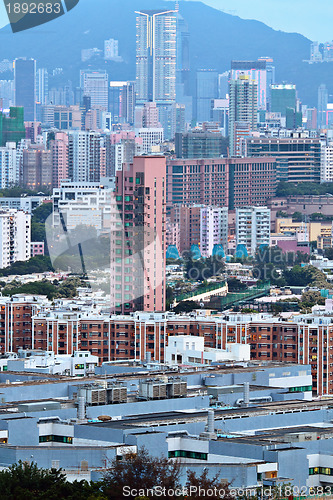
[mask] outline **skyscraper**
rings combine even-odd
[[[99,133],[91,131],[69,131],[68,154],[68,173],[71,180],[75,182],[100,182],[101,149],[101,137]]]
[[[80,86],[83,90],[83,95],[91,98],[91,104],[92,108],[97,107],[106,111],[108,110],[108,75],[106,71],[81,70],[80,77]]]
[[[33,59],[15,59],[14,66],[15,103],[15,105],[24,107],[24,121],[36,121],[36,88],[35,84],[36,74],[36,61]]]
[[[280,113],[284,116],[286,116],[287,108],[294,109],[296,112],[296,101],[297,97],[296,92],[296,86],[292,84],[276,84],[271,86],[271,111],[275,113]]]
[[[48,103],[48,72],[46,68],[41,68],[37,70],[36,81],[36,98],[38,103],[42,105],[47,105]]]
[[[116,173],[116,200],[119,217],[115,219],[114,235],[111,233],[111,270],[110,275],[111,311],[123,313],[134,311],[164,311],[166,306],[165,301],[165,214],[166,192],[166,158],[161,156],[146,157],[134,157],[133,163],[124,165],[122,170]]]
[[[165,11],[161,10],[145,10],[137,13],[136,26],[136,84],[137,100],[142,102],[153,101],[159,104],[171,104],[175,101],[176,93],[176,11],[172,10]]]
[[[218,72],[214,70],[205,69],[197,71],[196,76],[196,122],[206,122],[210,121],[211,113],[211,105],[212,99],[218,98]]]
[[[230,155],[234,156],[240,156],[241,152],[237,137],[240,136],[244,137],[244,131],[248,130],[247,134],[248,136],[249,132],[256,129],[257,119],[257,111],[258,107],[257,98],[257,85],[256,81],[250,79],[248,75],[241,74],[236,80],[231,80],[230,83],[229,120]],[[236,134],[239,128],[240,133]]]
[[[243,74],[248,76],[250,80],[254,80],[257,84],[258,109],[262,109],[266,110],[267,100],[267,70],[266,68],[267,64],[266,60],[259,60],[257,61],[232,61],[231,66],[231,80],[237,80],[238,77]]]
[[[318,89],[318,110],[317,121],[317,125],[318,129],[326,127],[327,123],[327,112],[328,96],[328,92],[327,88],[325,84],[321,84]]]

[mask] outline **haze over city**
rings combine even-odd
[[[328,500],[333,499],[333,42],[330,27],[333,9],[329,2],[270,0],[121,0],[0,0],[0,500],[124,500],[180,499],[185,500]]]

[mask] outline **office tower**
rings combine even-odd
[[[306,111],[306,128],[309,130],[316,130],[317,128],[317,108],[307,108]]]
[[[0,112],[4,109],[9,109],[9,108],[14,106],[15,100],[14,85],[14,81],[12,80],[0,80]]]
[[[175,150],[177,158],[218,158],[227,153],[226,142],[225,138],[221,134],[220,132],[206,132],[202,130],[194,130],[186,133],[177,133],[175,137]]]
[[[256,81],[250,79],[249,76],[240,74],[236,80],[230,80],[229,101],[229,133],[230,155],[233,156],[240,156],[241,152],[237,143],[237,137],[243,134],[243,130],[253,131],[256,129],[257,121],[257,112],[258,108],[257,99],[257,85]],[[237,131],[242,131],[241,133],[237,134]]]
[[[163,128],[157,128],[142,128],[136,129],[136,136],[142,140],[142,154],[150,154],[153,152],[159,152],[160,146],[164,139],[164,132]]]
[[[204,159],[167,159],[167,206],[168,210],[176,204],[184,204],[189,205],[198,204],[222,206],[232,208],[254,205],[265,205],[270,198],[275,197],[276,189],[276,159],[268,157],[258,158],[226,158]]]
[[[101,136],[99,133],[92,131],[68,131],[69,140],[68,145],[68,175],[71,180],[75,182],[99,182],[100,180],[101,144]]]
[[[10,110],[9,115],[0,112],[0,147],[5,146],[7,142],[15,142],[17,145],[20,141],[20,140],[25,138],[26,134],[24,122],[24,111],[22,107],[11,107]]]
[[[286,128],[290,130],[294,130],[303,126],[303,116],[301,111],[298,111],[292,108],[287,108],[286,111]]]
[[[218,75],[217,71],[213,70],[205,70],[207,69],[197,71],[196,76],[196,121],[201,122],[210,121],[211,109],[211,101],[218,97]]]
[[[318,129],[325,128],[326,128],[327,124],[327,115],[328,95],[328,91],[326,85],[322,84],[321,84],[318,89],[318,108],[317,121],[318,121],[317,125]]]
[[[32,190],[38,190],[43,188],[52,189],[52,172],[53,168],[52,159],[52,154],[50,150],[46,150],[43,145],[29,145],[28,148],[23,150],[20,166],[20,181],[21,185],[27,187]]]
[[[172,120],[171,133],[171,137],[174,138],[176,133],[183,133],[185,132],[186,124],[186,111],[185,106],[184,104],[174,103],[172,106]]]
[[[190,35],[187,23],[179,11],[179,6],[177,3],[176,10],[176,74],[176,90],[177,102],[185,96],[190,96]]]
[[[120,114],[122,123],[127,123],[130,125],[134,125],[134,113],[136,100],[135,87],[135,83],[128,81],[123,86],[121,92],[121,112]]]
[[[14,66],[15,103],[15,107],[19,106],[24,108],[24,119],[27,121],[36,121],[36,87],[35,83],[36,77],[36,61],[33,59],[15,59]]]
[[[48,104],[48,72],[46,68],[41,68],[37,70],[36,81],[36,97],[37,101],[40,105],[44,105]]]
[[[271,88],[274,83],[275,85],[275,67],[273,64],[274,60],[270,57],[261,57],[257,60],[261,61],[265,61],[266,63],[266,84],[267,82],[266,91],[266,110],[270,112],[271,110]]]
[[[122,89],[125,83],[126,82],[120,81],[110,81],[108,92],[108,111],[111,112],[112,118],[112,122],[115,124],[120,122],[121,118],[121,97]]]
[[[229,85],[230,73],[229,71],[225,71],[224,73],[218,75],[218,98],[221,99],[226,99],[226,98],[229,93]]]
[[[320,170],[321,144],[319,138],[303,138],[300,133],[295,132],[292,137],[284,138],[268,138],[264,137],[258,138],[250,138],[247,143],[247,150],[248,156],[257,158],[263,156],[276,158],[277,178],[280,181],[293,182],[320,182]]]
[[[158,156],[150,157],[134,157],[133,164],[125,164],[122,171],[117,171],[116,182],[116,201],[119,214],[116,224],[115,231],[111,233],[111,297],[111,311],[122,313],[133,311],[164,311],[166,306],[165,299],[165,202],[166,174],[165,157]],[[123,228],[118,227],[121,221]]]
[[[54,140],[51,141],[52,161],[53,167],[52,178],[52,182],[53,188],[59,188],[62,180],[68,179],[69,168],[68,151],[68,147],[69,139],[67,134],[63,132],[57,132],[55,136]]]
[[[258,109],[262,109],[266,110],[267,100],[267,64],[266,60],[262,60],[255,61],[231,61],[231,71],[230,80],[237,80],[240,75],[245,75],[249,77],[249,79],[254,81],[257,83],[257,87]]]
[[[80,75],[80,85],[83,90],[83,95],[91,98],[91,104],[92,108],[99,107],[105,111],[109,110],[108,109],[108,75],[106,71],[98,70],[100,71],[88,70],[81,70]]]
[[[229,98],[219,98],[217,99],[213,99],[211,105],[211,121],[217,123],[219,128],[222,129],[221,131],[224,137],[228,136],[229,109]]]
[[[105,161],[106,177],[114,176],[116,171],[122,169],[122,163],[132,163],[136,152],[136,142],[141,140],[135,137],[135,133],[132,131],[122,131],[119,133],[106,134],[104,138],[104,143],[106,159]]]
[[[270,209],[266,207],[247,207],[245,208],[236,208],[236,245],[244,245],[250,255],[254,256],[257,249],[262,245],[269,246],[270,244],[270,230],[271,232],[270,224]]]
[[[80,109],[79,105],[68,106],[52,105],[42,106],[42,113],[41,120],[44,125],[47,125],[52,128],[54,127],[60,130],[81,130],[82,111]]]
[[[228,231],[228,208],[226,207],[207,206],[200,209],[200,249],[202,257],[209,257],[213,255],[214,247],[222,246],[226,254],[227,253]]]
[[[119,41],[114,39],[104,40],[104,59],[107,60],[115,60],[119,59],[119,53],[118,55],[119,46]]]
[[[31,215],[21,210],[9,209],[8,210],[2,209],[0,212],[0,268],[3,269],[18,261],[26,261],[30,259],[31,253],[31,242],[30,233]]]
[[[8,142],[4,147],[0,147],[0,189],[9,188],[17,184],[19,179],[18,172],[17,155],[16,144]]]
[[[286,116],[287,108],[296,110],[296,103],[297,99],[296,90],[296,86],[291,84],[273,84],[271,87],[271,111],[274,113],[281,113],[282,116]]]
[[[165,11],[152,11],[148,10],[146,11],[136,12],[137,16],[136,21],[136,84],[137,100],[142,102],[152,101],[158,104],[172,104],[175,100],[176,94],[176,11],[171,10]]]

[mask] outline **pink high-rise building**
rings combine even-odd
[[[159,122],[159,112],[157,106],[155,102],[148,102],[144,104],[142,122],[142,127],[147,128],[159,128],[162,126]]]
[[[52,152],[53,170],[53,187],[59,188],[62,180],[68,179],[68,135],[63,132],[59,132],[55,134],[55,138],[52,142],[51,148]]]
[[[166,159],[162,156],[141,156],[134,158],[132,164],[124,163],[123,170],[116,173],[116,182],[115,203],[117,214],[112,225],[111,246],[111,312],[127,313],[133,311],[165,311],[165,215],[166,193]]]

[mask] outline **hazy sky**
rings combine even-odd
[[[255,19],[261,21],[275,29],[290,32],[297,32],[302,34],[313,40],[317,40],[323,42],[333,40],[333,4],[332,0],[230,0],[204,0],[205,3],[228,13],[236,15],[248,19]]]
[[[313,40],[317,40],[323,42],[333,40],[333,1],[331,0],[223,0],[203,0],[207,4],[224,11],[248,19],[254,19],[259,20],[276,29],[291,32],[297,32],[302,34]],[[0,0],[0,27],[6,25],[8,21],[4,6],[2,0]],[[120,1],[118,0],[109,0],[112,1]]]

